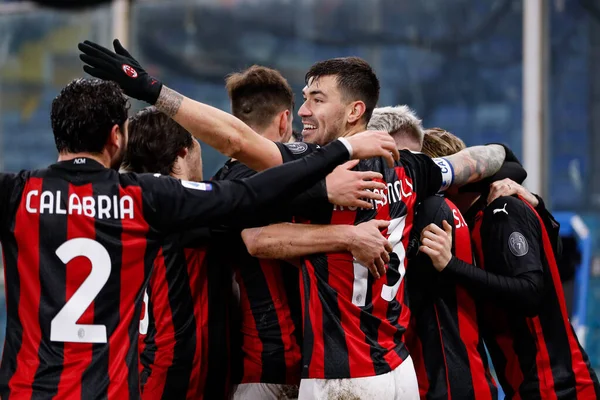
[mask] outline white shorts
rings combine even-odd
[[[233,400],[296,400],[298,397],[298,386],[296,385],[270,384],[266,383],[250,383],[246,384],[240,384],[234,389]]]
[[[344,399],[361,400],[383,399],[388,400],[419,400],[419,392],[417,379],[412,360],[409,356],[402,364],[392,371],[385,374],[370,377],[341,379],[303,379],[300,385],[299,400],[340,400]]]

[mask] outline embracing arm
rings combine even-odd
[[[514,310],[518,310],[527,316],[533,316],[537,314],[543,298],[544,284],[543,272],[536,270],[531,270],[517,276],[505,276],[492,273],[478,268],[454,257],[453,257],[442,273],[444,275],[450,272],[456,277],[457,281],[468,289],[475,293],[478,297],[492,300]]]
[[[356,225],[314,225],[282,223],[259,228],[246,229],[241,233],[250,255],[261,258],[286,259],[308,256],[312,254],[338,252],[350,252],[359,263],[367,267],[376,278],[385,273],[385,265],[390,259],[388,254],[392,249],[390,244],[380,232],[387,227],[390,221],[373,220]]]
[[[350,231],[354,226],[346,225],[314,225],[287,223],[279,223],[263,227],[245,229],[242,233],[242,237],[250,254],[254,257],[272,259],[286,259],[307,256],[312,254],[328,252],[340,252],[349,251],[352,238]]]
[[[450,156],[444,157],[451,165],[454,173],[453,184],[457,186],[462,186],[494,175],[501,167],[504,161],[506,154],[504,147],[500,145],[489,145],[485,146],[478,146],[470,147]]]

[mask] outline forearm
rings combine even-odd
[[[542,299],[544,283],[542,272],[529,272],[516,277],[512,277],[499,275],[485,271],[454,257],[442,273],[451,273],[457,278],[458,282],[474,293],[479,297],[493,301],[504,307],[506,307],[530,316],[537,314]]]
[[[213,107],[190,99],[167,87],[163,86],[159,97],[155,105],[157,109],[172,118],[194,136],[229,157],[237,159],[255,170],[259,171],[282,164],[282,157],[280,151],[274,143],[256,133],[246,124],[232,115]]]
[[[242,232],[242,237],[250,254],[255,257],[273,259],[287,259],[306,256],[312,254],[320,253],[348,251],[352,226],[346,225],[309,225],[286,223],[282,223],[264,227],[247,229]]]
[[[488,145],[486,146],[478,146],[470,147],[448,157],[444,157],[452,166],[454,173],[453,185],[462,186],[494,175],[502,166],[506,153],[504,148],[499,145]]]
[[[240,220],[245,220],[258,210],[273,206],[273,210],[277,213],[277,204],[285,204],[308,189],[318,181],[325,178],[336,166],[341,164],[349,159],[349,151],[340,140],[336,140],[303,158],[267,170],[245,179],[234,181],[224,182],[229,184],[227,188],[228,192],[225,196],[228,200],[229,206],[224,211],[228,214],[219,216],[215,209],[207,218],[214,219],[219,217],[229,224],[238,225]]]

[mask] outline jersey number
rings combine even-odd
[[[401,240],[405,226],[406,216],[391,220],[388,229],[390,234],[388,239],[394,249],[390,255],[390,260],[385,278],[388,282],[382,286],[381,298],[389,302],[395,299],[405,273],[404,261],[405,257],[405,249]],[[366,299],[368,288],[368,281],[369,273],[368,269],[356,261],[354,264],[354,277],[352,303],[357,306],[362,307],[366,306]]]
[[[149,297],[147,291],[144,292],[143,303],[143,317],[140,321],[139,329],[139,333],[143,335],[146,335],[148,331],[149,323]]]
[[[91,271],[89,275],[64,306],[51,321],[50,334],[50,340],[58,342],[93,343],[107,343],[106,325],[78,324],[76,323],[91,304],[109,279],[111,268],[111,261],[108,251],[99,243],[94,240],[85,238],[77,238],[66,241],[56,251],[57,256],[65,265],[76,257],[83,256],[91,262]]]

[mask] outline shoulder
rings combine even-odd
[[[228,160],[224,165],[213,177],[211,180],[214,181],[221,181],[226,180],[239,179],[251,176],[257,173],[244,164],[237,160]]]
[[[405,150],[400,150],[400,162],[408,165],[421,164],[431,166],[436,164],[433,159],[421,152],[416,152],[403,149]]]
[[[159,188],[179,182],[183,183],[184,182],[167,175],[163,175],[159,173],[137,173],[128,172],[124,173],[120,173],[119,178],[121,186],[125,187],[132,186],[139,186],[145,189]]]
[[[441,196],[436,195],[427,197],[424,201],[420,203],[416,210],[415,221],[414,225],[419,231],[429,224],[434,223],[440,226],[444,219],[449,220],[452,212],[446,203],[444,198]]]
[[[228,169],[222,177],[222,180],[229,180],[246,178],[256,174],[256,171],[250,168],[244,164],[238,161],[236,161],[231,163],[228,167]]]
[[[502,196],[493,201],[485,208],[483,220],[484,223],[498,224],[504,222],[511,222],[521,224],[532,224],[535,226],[539,226],[539,222],[535,213],[524,201],[514,196]]]
[[[441,209],[445,210],[449,210],[450,208],[447,203],[445,198],[443,196],[436,195],[430,196],[425,199],[418,208],[425,210],[429,212],[436,212]]]

